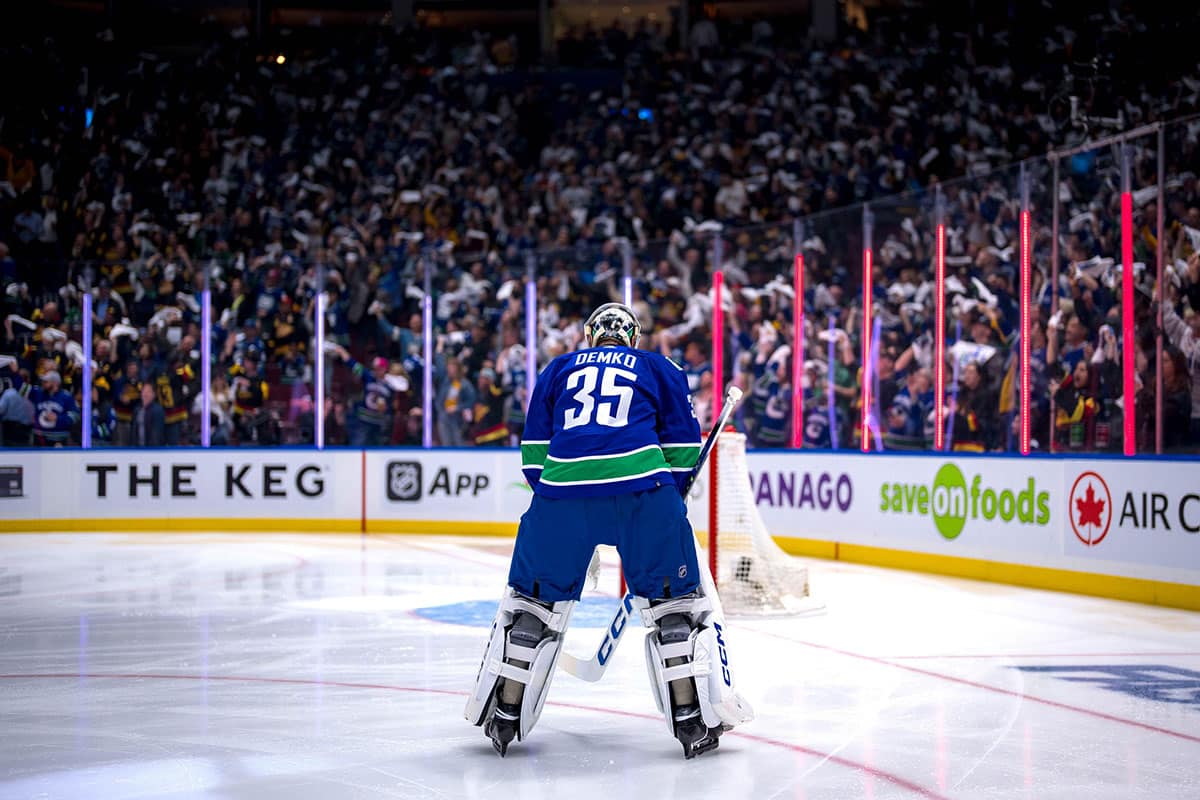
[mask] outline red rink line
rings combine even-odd
[[[883,658],[853,652],[834,647],[801,640],[756,628],[742,628],[752,632],[800,645],[833,653],[843,656],[886,666],[994,693],[1005,695],[1032,702],[1162,734],[1200,744],[1200,737],[1097,711],[978,682],[922,668],[887,660]]]
[[[72,679],[179,680],[202,681],[247,682],[353,688],[465,697],[468,693],[462,691],[378,684],[290,678],[154,674],[104,673],[47,673],[43,674],[0,674],[0,679]],[[888,782],[929,800],[948,800],[944,796],[901,777],[844,757],[772,738],[730,730],[725,736],[732,736],[801,753],[838,764]],[[635,712],[548,700],[547,705],[637,719],[661,722],[661,717]]]
[[[1113,653],[1041,653],[1019,654],[947,654],[925,655],[892,655],[876,656],[882,660],[926,660],[949,659],[1018,659],[1041,658],[1122,658],[1163,657],[1180,657],[1185,658],[1200,657],[1200,652],[1160,652],[1145,651],[1141,652]]]

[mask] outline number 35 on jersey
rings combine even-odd
[[[699,453],[700,437],[683,371],[660,354],[619,346],[607,346],[566,354],[553,360],[540,375],[530,402],[522,445],[522,460],[526,478],[537,493],[558,497],[612,494],[651,488],[683,480]]]

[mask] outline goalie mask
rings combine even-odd
[[[606,344],[614,344],[634,348],[638,346],[641,330],[640,325],[633,311],[626,305],[619,303],[607,303],[597,308],[588,319],[583,330],[589,347],[596,347]]]

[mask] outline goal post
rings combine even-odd
[[[715,536],[716,531],[715,527],[710,525],[707,546],[708,568],[718,589],[720,585],[720,577],[718,565],[718,543]],[[709,462],[707,466],[708,480],[707,485],[719,485],[719,471],[721,440],[728,432],[722,432],[717,444],[709,455]],[[719,519],[719,492],[708,492],[708,519]]]
[[[699,537],[705,550],[726,613],[751,615],[798,614],[820,610],[823,606],[811,597],[808,568],[803,562],[783,551],[773,539],[756,507],[746,456],[746,436],[734,431],[725,431],[719,438],[706,480],[697,482],[688,498],[689,517],[695,530],[706,534]]]

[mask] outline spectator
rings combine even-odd
[[[437,387],[434,404],[438,432],[441,445],[459,447],[465,445],[465,433],[472,420],[472,415],[476,397],[474,387],[463,377],[461,364],[456,358],[450,358],[445,361],[443,373]]]
[[[835,329],[836,338],[833,380],[835,401],[835,420],[838,424],[837,430],[830,433],[836,433],[838,442],[844,446],[848,446],[851,440],[850,432],[852,424],[857,426],[858,420],[855,407],[859,396],[858,378],[856,374],[858,357],[855,351],[855,344],[845,330]],[[847,327],[853,327],[848,321]]]
[[[1170,289],[1172,301],[1163,308],[1163,325],[1170,344],[1178,350],[1183,358],[1183,365],[1187,369],[1176,371],[1190,376],[1191,392],[1189,429],[1191,446],[1200,445],[1200,308],[1193,306],[1187,319],[1183,319],[1176,310],[1178,294],[1173,284]],[[1196,252],[1188,261],[1187,273],[1191,278],[1191,285],[1200,288],[1200,252]]]
[[[33,424],[35,440],[39,446],[64,447],[69,441],[75,425],[79,423],[80,417],[74,398],[71,394],[62,389],[62,380],[57,371],[49,370],[40,377],[40,386],[32,387],[29,398],[33,406]]]
[[[249,354],[253,354],[256,360],[266,352],[266,345],[260,336],[257,319],[251,318],[245,321],[239,333],[226,338],[222,361],[227,364],[234,365],[242,363]]]
[[[141,391],[140,403],[134,412],[132,423],[132,446],[139,448],[148,447],[163,447],[166,443],[166,426],[164,409],[157,401],[154,385],[147,383],[142,386]]]
[[[35,375],[39,377],[52,370],[60,376],[60,381],[65,381],[64,376],[74,378],[74,364],[65,351],[65,345],[68,339],[67,334],[51,325],[58,319],[57,304],[47,303],[43,311],[43,317],[49,324],[42,328],[40,338],[43,345],[38,349],[29,348],[28,352],[32,351],[27,360],[34,365]],[[68,389],[74,388],[68,383]]]
[[[188,399],[193,390],[192,384],[196,381],[196,376],[185,360],[182,352],[178,348],[172,352],[169,365],[158,371],[154,378],[154,388],[165,415],[164,443],[168,446],[177,446],[186,440],[185,431],[188,414]]]
[[[1043,440],[1043,448],[1045,435],[1049,428],[1049,363],[1047,357],[1048,340],[1045,325],[1039,320],[1032,320],[1030,327],[1031,332],[1030,341],[1030,429],[1032,438]],[[1018,359],[1013,359],[1014,378],[1011,382],[1012,392],[1011,400],[1013,408],[1019,408],[1021,384],[1014,371],[1019,368]],[[1015,427],[1014,433],[1019,436],[1020,426]]]
[[[1079,361],[1090,355],[1087,342],[1089,331],[1078,315],[1073,313],[1067,313],[1065,320],[1058,322],[1057,329],[1066,333],[1061,346],[1061,355],[1056,356],[1060,349],[1057,333],[1051,336],[1048,344],[1047,363],[1061,362],[1062,366],[1068,371],[1072,370]]]
[[[266,347],[273,356],[282,360],[305,350],[309,337],[307,324],[293,306],[291,298],[286,294],[282,294],[278,301],[278,308],[273,317],[270,327],[270,337]]]
[[[209,396],[210,442],[211,446],[224,446],[232,443],[234,435],[233,417],[232,413],[233,401],[228,385],[224,376],[220,374],[214,374],[211,385],[207,390]],[[192,406],[192,415],[199,416],[202,412],[202,395],[205,390],[202,386],[194,398]]]
[[[297,413],[295,422],[297,433],[297,443],[303,445],[312,445],[316,440],[316,430],[313,400],[312,395],[304,394],[298,400],[296,406]]]
[[[688,380],[689,390],[694,393],[700,389],[701,383],[701,377],[706,371],[711,373],[712,367],[709,357],[710,347],[708,343],[698,338],[692,338],[687,341],[684,350],[683,367]]]
[[[33,404],[20,392],[21,382],[20,376],[11,371],[11,364],[0,371],[0,446],[11,447],[30,447],[33,422]]]
[[[1095,418],[1098,410],[1098,406],[1091,384],[1091,373],[1088,361],[1081,359],[1076,362],[1073,371],[1060,383],[1056,379],[1049,382],[1056,406],[1056,441],[1059,447],[1074,450],[1090,448],[1093,442]]]
[[[978,361],[970,361],[963,368],[960,387],[957,396],[951,404],[953,440],[954,451],[985,452],[993,447],[993,424],[996,405],[991,393],[984,383],[982,370]]]
[[[16,261],[12,257],[11,252],[8,246],[4,241],[0,241],[0,277],[0,281],[6,286],[10,286],[17,285],[17,281],[18,273]],[[26,286],[24,292],[29,288]]]
[[[259,372],[259,353],[248,350],[241,366],[235,366],[231,372],[231,384],[233,392],[233,422],[241,445],[269,445],[277,441],[269,411],[265,406],[270,393],[268,385]]]
[[[926,421],[933,409],[932,379],[927,369],[916,369],[909,372],[905,379],[905,385],[896,394],[888,408],[884,438],[885,448],[891,450],[920,450],[925,448]]]
[[[1090,381],[1089,387],[1096,402],[1096,415],[1089,447],[1100,450],[1110,449],[1119,439],[1114,433],[1118,426],[1118,400],[1123,394],[1123,378],[1117,338],[1112,325],[1105,324],[1100,326],[1098,346],[1091,356],[1089,365]],[[1138,401],[1143,409],[1150,409],[1154,404],[1143,399]]]
[[[424,437],[422,408],[417,407],[411,408],[403,421],[403,429],[401,437],[397,444],[408,446],[422,446]]]
[[[344,445],[347,441],[347,411],[345,403],[341,401],[336,401],[329,396],[325,400],[326,415],[324,428],[326,445]]]
[[[389,364],[385,358],[375,357],[370,369],[353,359],[346,349],[339,346],[335,351],[362,384],[363,396],[355,407],[350,430],[350,444],[355,447],[376,446],[387,442],[390,436],[392,420],[393,388],[388,382]]]
[[[402,359],[420,355],[423,347],[422,326],[422,318],[420,314],[413,313],[408,316],[408,325],[404,328],[394,325],[387,320],[381,304],[375,304],[372,309],[375,313],[379,330],[385,342],[396,342],[395,348]]]
[[[94,325],[101,328],[109,324],[109,311],[112,310],[112,319],[119,319],[128,315],[124,302],[120,295],[112,292],[109,281],[101,278],[97,288],[91,291],[94,297],[92,311]]]
[[[297,387],[302,387],[310,381],[310,375],[308,360],[303,353],[299,353],[296,342],[288,342],[283,348],[278,358],[277,366],[280,372],[280,381],[284,386]]]
[[[485,366],[480,372],[477,382],[476,400],[474,404],[473,418],[470,437],[473,444],[499,446],[507,445],[508,431],[505,421],[505,410],[506,394],[503,389],[496,384],[496,372],[489,366]]]
[[[116,379],[112,393],[113,397],[112,404],[115,422],[115,431],[113,437],[113,445],[120,447],[128,447],[132,445],[132,424],[134,413],[140,400],[143,383],[138,362],[132,358],[125,362],[124,374]]]
[[[790,363],[786,348],[781,348],[766,364],[753,386],[754,407],[757,411],[752,438],[755,447],[774,448],[787,446],[790,437],[791,403]]]
[[[803,446],[807,448],[830,449],[836,446],[833,436],[845,428],[845,420],[839,419],[836,401],[831,414],[828,387],[828,368],[816,360],[805,363],[805,378],[809,386],[804,397],[804,419]]]
[[[713,373],[711,367],[699,372],[699,385],[693,396],[693,409],[702,431],[708,431],[714,422],[713,413],[714,406],[713,395]]]
[[[1191,417],[1193,389],[1188,370],[1186,358],[1181,350],[1174,347],[1164,350],[1163,369],[1163,414],[1164,450],[1177,450],[1196,443],[1191,438]]]
[[[689,42],[692,58],[698,60],[703,57],[712,55],[716,50],[719,44],[719,35],[717,27],[712,19],[708,16],[703,16],[694,23],[689,33]]]

